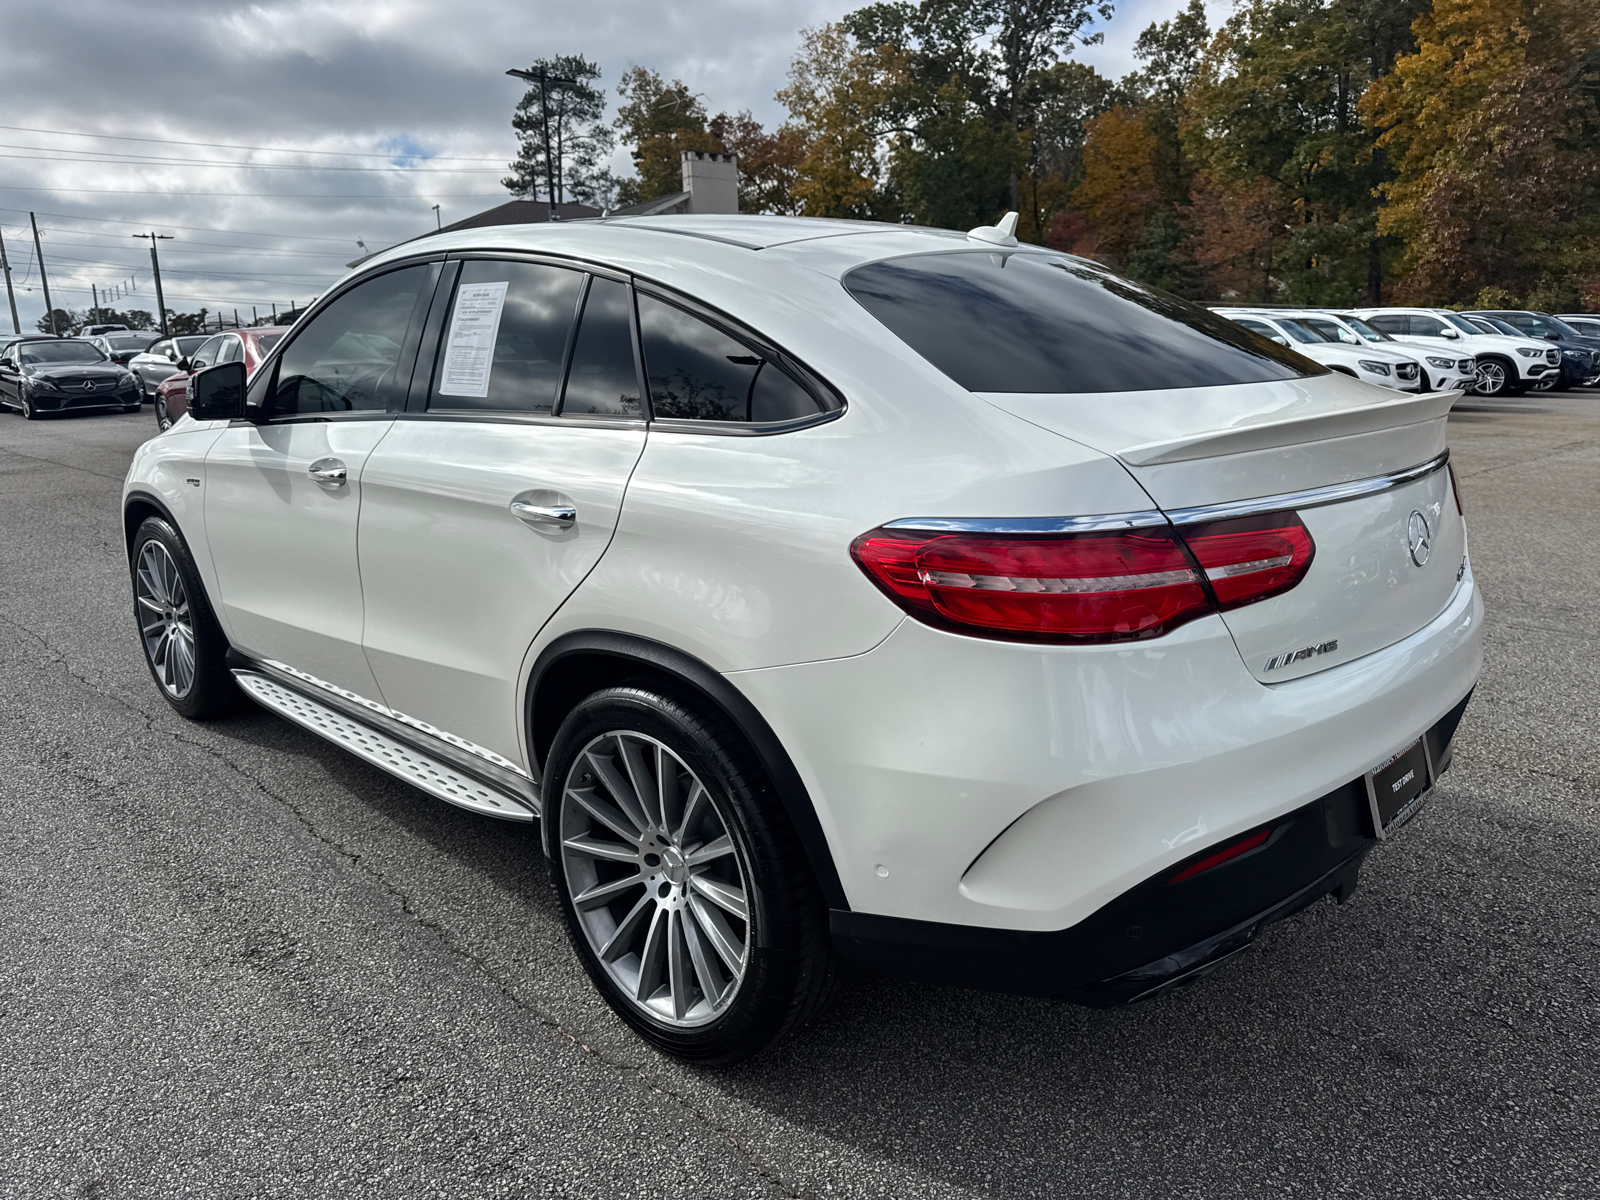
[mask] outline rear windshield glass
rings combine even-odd
[[[153,334],[110,334],[105,336],[105,340],[114,350],[142,349],[151,344],[156,339],[157,335]]]
[[[1163,292],[1123,280],[1095,264],[1067,256],[1030,251],[1010,253],[980,250],[910,256],[861,266],[844,275],[843,284],[853,297],[915,351],[962,386],[977,392],[1083,393],[1171,389],[1282,380],[1324,373],[1327,369],[1218,315]]]

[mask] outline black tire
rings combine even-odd
[[[35,420],[40,419],[42,415],[32,404],[25,392],[20,392],[19,397],[19,406],[21,414],[25,420]]]
[[[589,696],[569,713],[555,736],[547,761],[544,822],[551,859],[551,883],[567,923],[571,939],[589,975],[615,1012],[647,1040],[670,1055],[708,1065],[728,1065],[752,1056],[799,1028],[823,1009],[836,991],[841,967],[829,936],[827,910],[797,835],[755,754],[731,723],[707,705],[649,685],[612,687]],[[569,794],[569,785],[589,778],[580,755],[598,739],[614,733],[641,735],[667,748],[701,783],[736,852],[748,903],[745,971],[720,1014],[691,1029],[672,1024],[632,998],[604,966],[579,917],[569,880],[563,829],[587,816]],[[641,975],[649,947],[639,954]],[[649,884],[637,894],[650,898]]]
[[[192,557],[180,533],[164,518],[153,516],[143,521],[134,537],[130,557],[130,576],[133,584],[135,621],[146,662],[159,692],[184,718],[205,720],[231,714],[243,707],[243,698],[225,662],[229,645],[207,598]],[[187,599],[193,645],[193,676],[187,687],[175,689],[163,676],[153,656],[144,628],[148,609],[141,603],[139,572],[147,543],[159,543],[175,566]]]

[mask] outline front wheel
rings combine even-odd
[[[39,411],[34,407],[26,392],[22,392],[19,399],[19,403],[21,414],[25,420],[34,420],[39,419],[40,415]]]
[[[1477,377],[1474,391],[1481,396],[1494,396],[1503,394],[1507,389],[1507,372],[1503,365],[1493,360],[1480,360],[1477,367]]]
[[[735,729],[717,713],[649,687],[614,687],[588,697],[563,721],[548,758],[545,818],[552,858],[551,880],[576,947],[590,976],[617,1014],[659,1049],[685,1059],[721,1066],[748,1058],[789,1033],[823,1007],[839,971],[827,928],[827,913],[795,832],[755,756]]]
[[[173,422],[169,415],[165,399],[159,392],[154,399],[154,411],[159,432],[164,432],[172,427]]]
[[[135,615],[149,670],[165,699],[183,716],[201,720],[224,715],[239,708],[241,696],[226,665],[227,641],[209,605],[187,546],[169,521],[151,516],[140,525],[133,543],[131,565]]]

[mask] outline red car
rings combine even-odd
[[[221,332],[205,342],[188,357],[179,360],[177,370],[157,385],[154,407],[159,430],[165,431],[187,411],[187,383],[192,374],[200,369],[221,363],[243,360],[248,375],[252,375],[271,349],[287,331],[289,327],[252,327]]]

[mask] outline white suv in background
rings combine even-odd
[[[1376,328],[1398,339],[1434,350],[1427,362],[1446,362],[1464,353],[1473,355],[1477,363],[1476,380],[1473,390],[1479,395],[1520,395],[1539,383],[1545,375],[1560,373],[1560,354],[1546,342],[1533,338],[1487,333],[1460,314],[1450,310],[1421,308],[1356,309],[1354,313]]]
[[[1319,310],[1299,310],[1294,315],[1298,322],[1329,339],[1347,346],[1364,349],[1374,345],[1389,352],[1410,356],[1411,361],[1402,378],[1407,381],[1403,390],[1428,391],[1429,374],[1421,366],[1420,361],[1423,356],[1419,347],[1408,345],[1376,330],[1357,317]]]
[[[1111,1005],[1150,996],[1211,970],[1276,920],[1329,895],[1348,899],[1367,851],[1415,813],[1442,771],[1481,665],[1483,616],[1445,446],[1452,396],[1379,393],[1212,313],[1013,237],[1014,216],[971,233],[777,217],[639,217],[458,230],[378,254],[312,306],[247,381],[242,361],[197,372],[187,414],[136,452],[122,495],[133,615],[155,686],[179,713],[202,720],[246,697],[438,798],[485,816],[539,824],[552,890],[592,981],[624,1020],[663,1051],[714,1064],[753,1054],[818,1011],[845,960],[942,981]]]
[[[1256,333],[1287,346],[1331,369],[1375,385],[1395,390],[1427,390],[1418,381],[1418,364],[1415,357],[1386,347],[1351,345],[1300,321],[1300,313],[1292,311],[1219,308],[1213,310]]]

